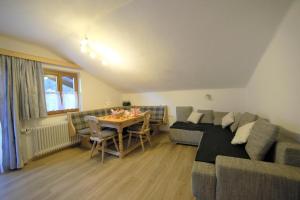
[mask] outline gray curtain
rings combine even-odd
[[[20,139],[21,127],[20,120],[34,119],[47,116],[45,97],[43,81],[43,72],[41,63],[17,58],[13,57],[0,55],[0,83],[1,87],[0,94],[0,120],[2,127],[2,148],[3,166],[4,170],[23,168],[23,162],[21,154],[21,143]]]

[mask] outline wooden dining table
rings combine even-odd
[[[127,154],[135,149],[140,146],[140,143],[135,144],[131,146],[126,149],[124,149],[124,144],[123,129],[130,126],[143,121],[145,117],[141,114],[142,115],[132,116],[122,116],[117,118],[117,117],[110,115],[103,116],[97,118],[101,127],[107,127],[116,129],[118,134],[118,138],[119,152],[108,149],[106,151],[111,154],[115,155],[121,158],[122,158]]]

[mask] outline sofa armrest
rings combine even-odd
[[[300,144],[296,143],[284,142],[278,142],[276,146],[275,162],[277,163],[295,166],[298,167],[300,167]]]
[[[229,200],[241,199],[245,200],[260,199],[285,200],[287,199],[292,200],[296,200],[300,199],[300,168],[296,167],[272,163],[230,157],[218,156],[216,159],[217,190],[216,195],[218,200]]]
[[[215,200],[216,188],[216,174],[215,165],[213,164],[203,162],[195,161],[194,160],[192,171],[192,190],[193,194],[197,199],[214,200]]]

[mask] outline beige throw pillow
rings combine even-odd
[[[197,124],[198,123],[200,119],[203,114],[198,112],[194,112],[194,110],[190,115],[187,120],[189,122],[193,122],[191,123]]]
[[[235,113],[231,112],[229,113],[222,118],[222,128],[225,128],[233,123],[234,123],[234,114]]]
[[[231,142],[231,144],[242,144],[246,143],[253,127],[255,123],[256,122],[252,122],[247,124],[246,124],[243,126],[238,128],[238,129],[234,137]]]

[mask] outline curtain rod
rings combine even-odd
[[[18,52],[1,48],[0,49],[0,54],[8,56],[16,57],[24,59],[36,61],[48,64],[52,64],[54,65],[66,67],[71,68],[80,69],[80,66],[74,63],[66,61],[62,61],[48,58],[37,56],[32,55],[20,52]]]

